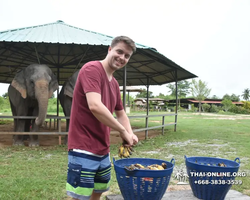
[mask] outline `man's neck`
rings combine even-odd
[[[100,61],[105,71],[109,81],[111,81],[113,76],[113,71],[111,71],[109,66],[108,65],[108,64],[105,59]]]

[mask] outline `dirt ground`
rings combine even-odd
[[[12,135],[5,134],[1,134],[1,132],[12,132],[13,130],[13,123],[9,124],[0,124],[0,147],[3,147],[12,145]],[[51,146],[58,145],[59,143],[59,136],[51,135],[40,135],[39,138],[40,146]],[[111,131],[110,137],[111,143],[112,144],[117,144],[122,142],[121,138],[119,137],[119,133],[115,131]],[[49,129],[49,124],[48,127],[41,127],[40,131],[43,132],[57,132],[57,131],[54,127],[54,123],[51,124],[51,129]],[[148,133],[148,138],[151,138],[161,134],[161,131],[151,130],[149,130]],[[143,132],[136,132],[135,134],[138,136],[139,140],[144,140],[145,138],[145,131],[141,131]],[[62,132],[65,132],[66,130],[66,123],[64,122],[61,123],[61,128]],[[62,141],[62,145],[65,136],[61,136]],[[25,141],[25,145],[28,145],[28,141]]]

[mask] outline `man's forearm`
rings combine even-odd
[[[126,128],[116,120],[110,112],[105,106],[101,104],[93,109],[91,109],[92,114],[102,123],[107,126],[119,132],[121,132],[125,130]]]
[[[127,131],[128,133],[133,134],[133,133],[129,119],[127,116],[127,115],[123,116],[118,118],[118,122],[123,125],[123,126]]]

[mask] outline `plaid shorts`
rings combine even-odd
[[[66,185],[67,195],[81,200],[88,200],[91,196],[93,192],[100,193],[104,192],[108,190],[110,185],[111,169],[111,164],[109,154],[102,157],[99,157],[82,153],[72,151],[68,151],[68,166],[67,181]]]

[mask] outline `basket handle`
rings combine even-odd
[[[175,165],[175,159],[173,157],[170,162],[174,165]]]
[[[239,165],[240,164],[240,160],[238,156],[237,158],[236,157],[234,161],[237,162],[238,159],[238,161]]]
[[[185,160],[188,158],[186,157],[188,156],[184,155]]]
[[[113,156],[113,164],[115,162],[115,158]]]

